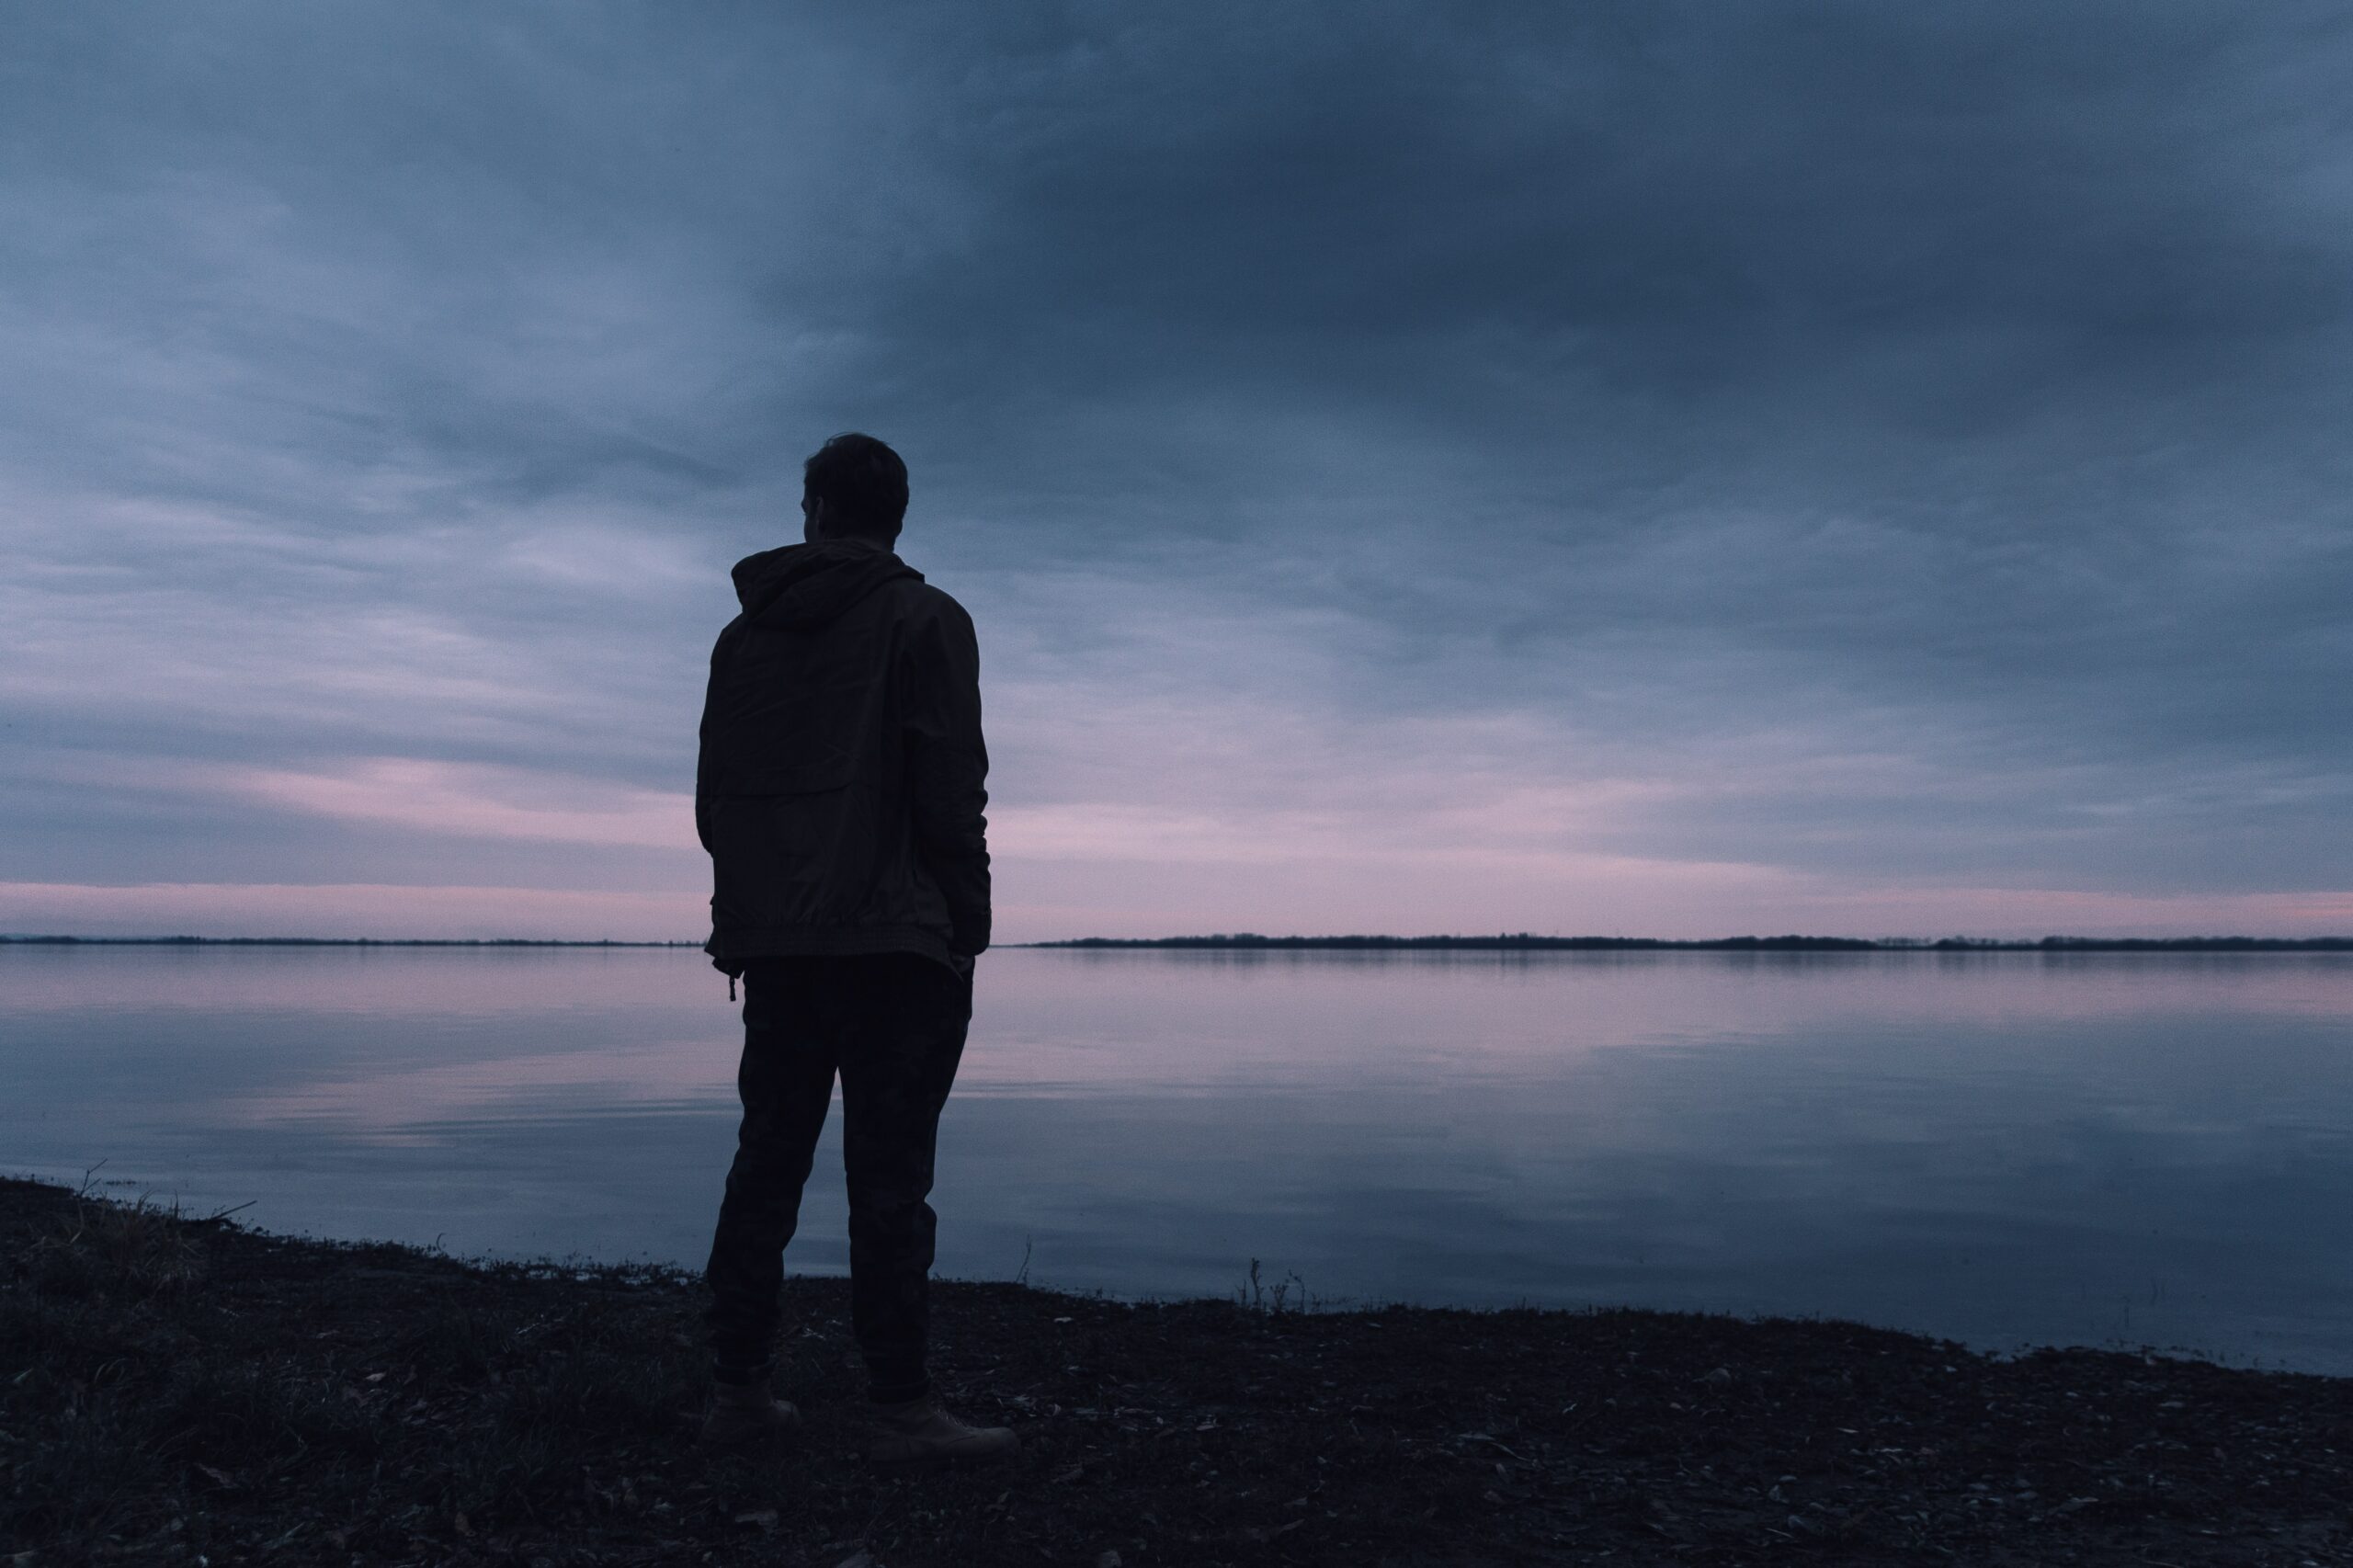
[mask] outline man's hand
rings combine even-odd
[[[950,964],[960,977],[969,982],[973,978],[976,961],[975,956],[952,952],[949,955]]]

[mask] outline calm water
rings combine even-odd
[[[1851,1317],[2006,1348],[2028,1343],[2145,1344],[2271,1365],[2353,1373],[2353,958],[2343,956],[1233,955],[1006,951],[983,960],[973,1039],[942,1131],[940,1273],[1031,1281],[1134,1296],[1230,1293],[1255,1258],[1324,1300],[1653,1306]],[[76,1178],[86,1165],[201,1210],[253,1200],[243,1217],[269,1229],[444,1244],[453,1252],[699,1262],[733,1136],[735,1016],[721,979],[692,951],[45,949],[0,949],[0,1170]],[[835,1118],[789,1261],[804,1272],[847,1266]]]

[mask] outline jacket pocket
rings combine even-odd
[[[858,769],[847,754],[828,756],[737,763],[722,770],[711,785],[710,793],[756,797],[785,797],[825,794],[851,787]]]

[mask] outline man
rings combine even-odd
[[[855,1335],[868,1368],[876,1461],[963,1460],[999,1458],[1017,1447],[1010,1429],[970,1427],[941,1409],[926,1377],[927,1285],[937,1221],[929,1205],[937,1126],[965,1043],[975,957],[989,945],[990,912],[977,645],[969,616],[892,552],[909,495],[904,463],[885,443],[855,432],[831,438],[804,464],[804,542],[752,555],[733,568],[742,612],[722,631],[712,653],[697,782],[697,826],[714,864],[712,961],[745,985],[739,1090],[745,1109],[707,1272],[715,1389],[705,1437],[726,1443],[780,1434],[799,1419],[768,1388],[783,1262],[837,1071],[842,1084]]]

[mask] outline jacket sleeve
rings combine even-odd
[[[906,764],[908,794],[917,854],[946,898],[951,924],[950,949],[960,954],[975,955],[988,948],[991,931],[989,855],[984,842],[987,758],[982,731],[977,641],[969,615],[944,596],[938,611],[912,629],[906,670]]]
[[[703,713],[699,729],[695,815],[698,836],[706,853],[712,853],[710,786],[714,768],[712,724],[714,704],[722,665],[735,625],[732,622],[714,643]]]

